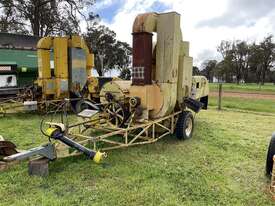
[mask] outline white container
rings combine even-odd
[[[24,110],[27,111],[36,111],[37,109],[37,101],[26,101],[22,104],[24,104]]]

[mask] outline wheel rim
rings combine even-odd
[[[119,127],[123,125],[125,117],[125,114],[123,108],[119,103],[114,102],[109,104],[108,104],[105,109],[105,111],[108,115],[107,121],[113,125],[117,127]]]
[[[191,118],[190,117],[186,119],[186,122],[185,133],[187,137],[190,137],[193,129],[193,123]]]

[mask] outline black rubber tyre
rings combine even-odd
[[[183,140],[191,138],[193,133],[194,125],[194,119],[192,113],[189,111],[183,111],[183,112],[179,114],[179,117],[176,124],[175,133],[177,138],[181,140]]]
[[[271,175],[273,166],[273,155],[275,155],[275,133],[272,134],[274,135],[272,135],[268,149],[266,161],[266,173],[267,175]]]
[[[86,109],[99,110],[99,108],[90,101],[88,100],[79,100],[75,105],[75,111],[77,114]]]

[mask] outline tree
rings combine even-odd
[[[19,15],[15,13],[15,11],[14,7],[8,6],[10,5],[12,1],[10,0],[5,0],[7,1],[0,0],[0,11],[2,15],[0,15],[0,31],[3,32],[21,33],[24,34],[28,33],[24,26],[24,22],[18,20],[19,16]]]
[[[224,77],[225,75],[226,79],[230,79],[232,82],[233,76],[236,76],[234,71],[236,70],[232,68],[234,67],[234,65],[233,61],[232,44],[230,41],[225,41],[223,40],[217,48],[217,51],[222,55],[223,59],[218,65],[218,69],[220,78],[222,78],[223,75]],[[228,75],[230,75],[230,74],[234,75],[229,78]]]
[[[230,56],[232,47],[232,45],[230,41],[223,41],[225,40],[221,41],[220,45],[217,47],[217,50],[220,54],[221,52],[221,54],[223,58],[224,59],[229,56]]]
[[[262,73],[261,64],[261,55],[259,51],[259,45],[254,42],[250,47],[250,52],[251,54],[249,60],[249,65],[250,73],[251,73],[255,74],[253,76],[254,83],[255,82],[259,84],[261,81],[261,71]]]
[[[121,71],[120,76],[119,74],[119,78],[126,80],[130,80],[131,78],[131,70],[128,68],[123,68]]]
[[[275,45],[272,41],[273,36],[271,35],[269,35],[259,44],[257,52],[258,52],[258,55],[260,62],[259,66],[261,71],[261,84],[263,85],[265,82],[266,73],[271,69],[275,60]]]
[[[197,66],[193,66],[193,75],[201,75],[201,72]]]
[[[230,71],[232,71],[228,67],[225,61],[223,60],[219,62],[218,62],[215,68],[215,77],[217,78],[218,82],[224,82],[222,81],[228,82],[232,82],[232,75]]]
[[[250,49],[248,43],[244,41],[237,41],[235,46],[236,48],[234,52],[235,52],[236,59],[237,63],[237,66],[240,72],[240,76],[243,81],[244,79],[244,82],[247,82],[248,78],[248,76],[249,62],[248,62],[250,54]]]
[[[210,81],[208,82],[213,82],[214,74],[217,63],[217,61],[215,60],[208,60],[204,62],[203,63],[203,67],[202,74]]]
[[[266,37],[263,41],[258,44],[254,42],[250,47],[250,53],[249,65],[250,71],[254,73],[255,75],[255,81],[260,84],[264,84],[266,80],[273,81],[273,77],[266,77],[267,73],[269,75],[273,75],[273,72],[269,72],[274,65],[275,59],[275,45],[272,41],[273,36],[271,35]]]
[[[272,82],[274,78],[266,75],[275,75],[270,71],[273,66],[274,68],[275,56],[275,45],[272,40],[273,36],[269,34],[263,41],[259,43],[255,43],[250,44],[245,41],[239,41],[241,40],[233,41],[222,41],[216,50],[222,54],[223,60],[218,64],[217,68],[221,76],[221,72],[224,75],[232,74],[238,84],[242,79],[246,82],[255,82],[263,84],[267,80]]]
[[[54,34],[60,35],[61,34],[68,34],[79,33],[80,29],[79,25],[81,17],[88,21],[90,19],[97,15],[90,13],[87,18],[82,12],[83,8],[94,4],[94,0],[0,0],[0,8],[4,12],[1,12],[0,19],[0,31],[3,32],[28,33],[37,36],[41,36],[41,37]]]
[[[236,40],[236,41],[229,42],[231,41],[222,41],[220,45],[218,46],[217,51],[220,52],[223,58],[223,62],[222,65],[227,68],[231,68],[233,72],[233,74],[236,80],[237,84],[239,84],[241,80],[244,80],[246,83],[248,79],[249,68],[250,48],[249,44],[245,41]]]
[[[99,25],[99,24],[95,22],[88,28],[88,32],[85,35],[86,42],[88,43],[95,54],[95,68],[100,76],[103,76],[105,72],[114,69],[121,70],[126,68],[130,66],[131,61],[130,57],[132,52],[131,47],[127,43],[116,40],[116,33],[107,27],[103,25]]]

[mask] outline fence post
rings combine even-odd
[[[218,110],[221,110],[222,96],[222,83],[219,83],[219,90],[218,103]]]

